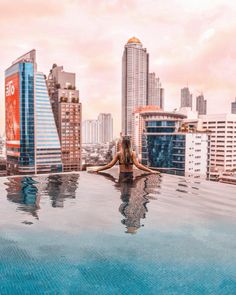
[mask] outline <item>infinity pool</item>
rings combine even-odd
[[[236,186],[168,175],[161,176],[135,174],[133,181],[125,179],[119,181],[116,169],[105,174],[97,175],[84,172],[77,174],[65,174],[46,176],[0,178],[0,294],[114,294],[118,295],[157,294],[210,294],[215,295],[236,294]]]

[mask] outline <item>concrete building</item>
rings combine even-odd
[[[98,141],[100,144],[107,143],[111,142],[113,139],[113,119],[110,113],[100,113],[98,117]]]
[[[149,61],[149,56],[146,49],[143,46],[139,39],[134,37],[129,39],[126,45],[125,44],[122,60],[122,134],[131,136],[134,122],[133,113],[138,107],[147,105],[148,95],[148,83]]]
[[[84,120],[82,124],[83,144],[98,144],[98,120]]]
[[[203,95],[202,94],[196,97],[196,111],[197,111],[199,115],[206,115],[207,113],[207,100],[205,100]]]
[[[54,64],[49,74],[47,81],[48,89],[55,120],[61,144],[62,156],[63,167],[63,171],[79,171],[81,168],[81,132],[82,126],[81,122],[82,112],[82,106],[80,102],[79,95],[79,90],[76,90],[75,80],[76,78],[75,73],[70,73],[64,71],[62,66],[58,66]]]
[[[235,101],[231,103],[231,112],[232,114],[236,114],[236,99],[235,97]]]
[[[185,87],[181,89],[181,107],[180,105],[181,109],[183,107],[190,107],[192,110],[192,93],[191,95],[189,88],[187,87]]]
[[[134,137],[134,143],[138,156],[142,163],[151,167],[167,173],[189,176],[206,177],[208,164],[207,158],[208,154],[208,133],[202,130],[201,131],[191,127],[183,125],[186,118],[186,116],[178,113],[164,112],[162,110],[158,109],[143,107],[135,113],[135,125],[136,131]]]
[[[158,76],[157,78],[155,73],[149,73],[148,76],[148,105],[151,105],[161,107],[159,108],[164,109],[164,89],[161,84],[160,79]]]
[[[203,122],[203,128],[211,131],[209,153],[209,178],[213,180],[218,178],[221,173],[230,171],[236,168],[236,114],[214,114],[210,115],[199,116]]]
[[[7,174],[34,174],[41,173],[58,172],[62,171],[61,148],[47,89],[46,80],[44,74],[37,71],[36,58],[36,51],[32,50],[14,61],[10,67],[5,72],[5,78],[6,126]]]

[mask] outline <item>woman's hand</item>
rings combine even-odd
[[[90,173],[94,173],[93,174],[99,173],[98,172],[97,168],[96,170],[89,170],[86,172]]]
[[[152,170],[153,175],[154,174],[156,174],[160,175],[160,172],[155,170]]]

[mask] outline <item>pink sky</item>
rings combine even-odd
[[[0,67],[0,94],[1,98],[0,113],[0,132],[4,132],[4,71],[14,59],[33,48],[37,50],[38,70],[43,71],[47,75],[52,63],[63,65],[66,71],[77,72],[77,86],[80,91],[80,97],[83,104],[83,119],[96,118],[99,112],[111,112],[114,118],[115,128],[115,134],[119,135],[120,127],[121,79],[121,59],[124,45],[130,37],[135,36],[139,38],[150,54],[150,71],[156,72],[160,77],[165,90],[165,110],[172,110],[180,105],[180,89],[188,84],[195,97],[202,91],[208,101],[208,107],[209,113],[221,113],[230,111],[230,104],[236,95],[236,17],[236,2],[219,0],[184,0],[180,1],[170,0],[163,1],[153,0],[55,0],[0,0],[0,31],[1,39],[0,54],[1,58]]]

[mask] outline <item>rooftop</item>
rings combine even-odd
[[[36,290],[40,290],[41,294],[65,294],[209,294],[234,294],[235,289],[236,257],[236,207],[235,186],[226,184],[203,181],[198,179],[164,175],[160,178],[156,175],[148,175],[135,171],[134,180],[119,179],[116,168],[100,174],[78,173],[66,173],[54,175],[43,175],[32,177],[18,177],[0,178],[0,279],[1,277],[0,294],[35,294]]]
[[[141,44],[140,40],[138,38],[134,37],[133,37],[129,39],[127,43],[132,43]]]

